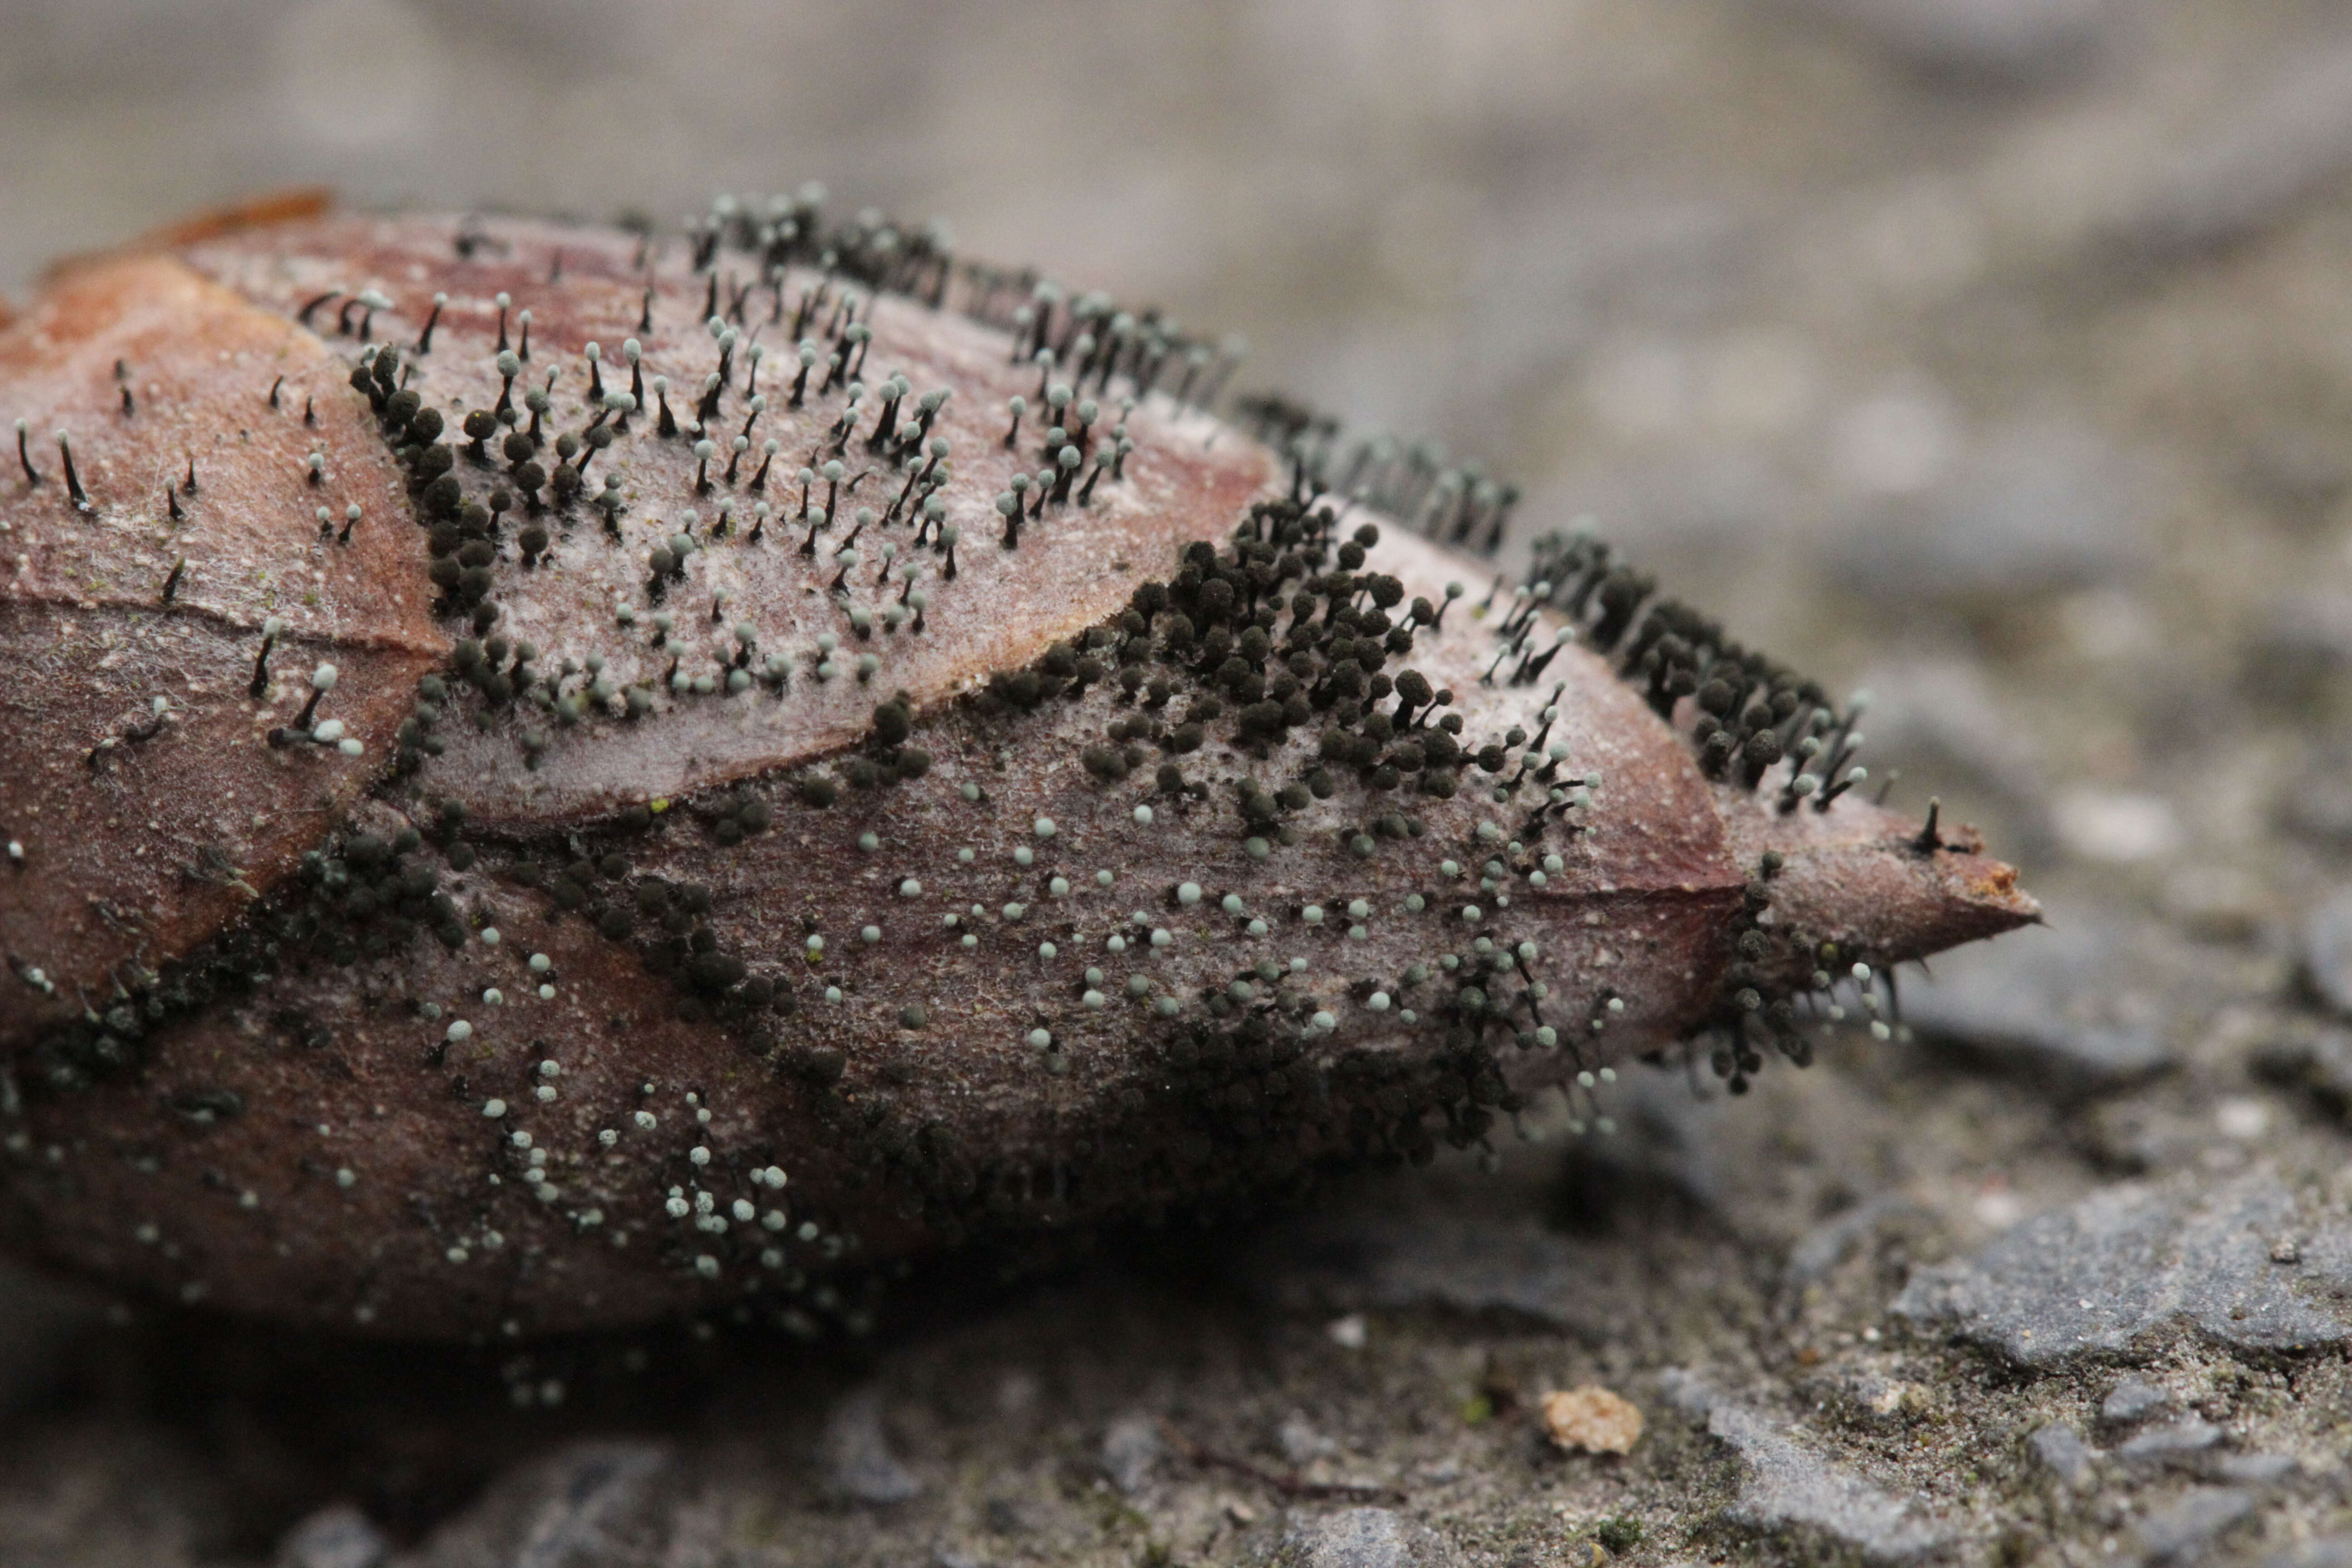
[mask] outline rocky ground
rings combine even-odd
[[[886,4],[815,30],[809,96],[761,97],[748,60],[606,16],[535,50],[530,5],[461,40],[441,7],[377,41],[434,89],[371,93],[375,139],[334,142],[334,83],[383,19],[356,1],[287,8],[258,76],[118,72],[100,21],[17,54],[6,266],[162,215],[163,191],[331,173],[366,195],[687,209],[709,183],[784,184],[827,157],[837,190],[954,215],[970,243],[1249,331],[1264,374],[1359,420],[1429,430],[1528,480],[1527,516],[1591,513],[1757,641],[1876,697],[1869,760],[1915,807],[1932,791],[2023,866],[2052,922],[1906,983],[1907,1037],[1837,1038],[1809,1072],[1770,1070],[1746,1100],[1637,1071],[1609,1094],[1614,1133],[1573,1137],[1555,1112],[1491,1160],[1365,1181],[1307,1212],[1120,1238],[1046,1281],[1003,1286],[979,1260],[900,1282],[870,1337],[813,1348],[707,1328],[630,1342],[425,1353],[319,1342],[105,1302],[10,1277],[0,1294],[0,1561],[14,1564],[558,1565],[1551,1563],[2352,1563],[2352,15],[2317,0],[1595,0],[1538,8],[1218,5],[1067,26],[1025,48],[1021,7],[920,27]],[[1647,1428],[1624,1456],[1564,1452],[1547,1436],[1541,1395],[1590,1384],[1631,1400]],[[526,135],[583,73],[635,106],[622,132],[575,116]],[[1040,180],[1039,139],[1098,151],[1066,178]],[[236,140],[278,80],[276,141]]]

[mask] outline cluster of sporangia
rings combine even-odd
[[[1259,494],[1222,542],[1196,538],[1106,619],[971,686],[952,709],[926,716],[886,668],[937,619],[975,551],[1053,550],[1059,521],[1116,500],[1150,427],[1199,440],[1234,357],[1105,300],[953,259],[939,233],[908,234],[868,215],[828,229],[807,195],[754,208],[726,201],[688,235],[711,358],[698,378],[653,374],[637,336],[554,366],[501,292],[491,361],[448,374],[440,297],[409,342],[376,342],[383,294],[325,290],[292,314],[351,353],[350,372],[405,473],[454,655],[417,687],[378,805],[307,856],[296,879],[201,949],[119,981],[19,1058],[27,1087],[69,1092],[120,1075],[161,1028],[226,1000],[270,997],[274,976],[397,963],[423,938],[473,952],[497,903],[467,889],[529,889],[548,919],[580,921],[670,984],[675,1022],[717,1028],[794,1088],[843,1191],[887,1192],[907,1223],[951,1238],[999,1219],[1144,1211],[1297,1184],[1327,1158],[1428,1160],[1439,1139],[1467,1148],[1525,1106],[1504,1053],[1555,1054],[1572,1079],[1627,1000],[1603,986],[1580,1016],[1549,1010],[1535,943],[1507,931],[1511,894],[1559,876],[1601,780],[1553,740],[1559,687],[1486,733],[1412,663],[1417,639],[1472,617],[1492,636],[1480,686],[1538,690],[1571,638],[1605,656],[1663,721],[1691,712],[1704,773],[1821,810],[1858,782],[1853,713],[1676,603],[1583,532],[1539,541],[1523,582],[1459,606],[1367,566],[1381,526],[1493,553],[1517,495],[1427,448],[1339,440],[1333,426],[1269,398],[1241,411],[1286,466],[1287,493]],[[1074,1073],[1066,1035],[1120,1006],[1154,1044],[1158,1093],[1109,1076],[1111,1101],[1051,1159],[976,1144],[971,1127],[898,1106],[916,1058],[885,1051],[861,1078],[835,1033],[785,1022],[874,984],[854,955],[880,928],[749,931],[725,918],[725,857],[813,814],[929,778],[939,792],[892,817],[902,842],[936,831],[944,811],[1029,798],[989,773],[1075,718],[1092,727],[1076,762],[1133,824],[1217,814],[1251,864],[1273,860],[1318,802],[1346,808],[1324,841],[1343,865],[1410,851],[1444,869],[1395,910],[1333,904],[1327,931],[1426,913],[1428,961],[1326,983],[1299,960],[1252,955],[1187,989],[1106,957],[1024,1042],[1049,1080]],[[510,745],[531,773],[582,727],[655,731],[700,704],[803,704],[856,690],[865,733],[814,763],[484,834],[434,767],[463,744]],[[654,1231],[659,1269],[695,1287],[823,1290],[803,1267],[856,1248],[872,1219],[835,1195],[787,1214],[778,1194],[803,1150],[750,1139],[677,1166],[665,1220],[623,1222],[586,1198],[562,1202],[575,1228]],[[866,379],[877,297],[897,297],[1003,329],[997,351],[1037,379],[999,414],[1008,479],[985,536],[950,519],[949,390]],[[1765,855],[1727,929],[1735,954],[1718,994],[1683,1012],[1735,1092],[1772,1048],[1803,1062],[1801,1008],[1828,1007],[1851,956],[1760,921],[1780,859]],[[794,556],[839,629],[782,647],[688,567],[724,548]],[[606,651],[554,656],[530,640],[535,581],[625,541],[636,574],[606,622]],[[1321,904],[1259,908],[1248,889],[1170,880],[1108,938],[1110,955],[1170,945],[1160,921],[1219,906],[1239,937],[1323,925]],[[1327,1050],[1341,1000],[1427,1040],[1422,1052]],[[487,1099],[460,1019],[428,1060],[502,1129],[520,1088]],[[690,496],[639,497],[628,464],[648,442],[695,459]],[[991,848],[1043,880],[1055,823],[1024,805]],[[507,1181],[556,1200],[544,1145],[518,1130],[492,1159]],[[332,674],[272,743],[349,739],[318,714]],[[206,1123],[238,1114],[236,1094],[181,1089],[174,1109]],[[938,996],[907,998],[895,1016],[909,1037],[948,1020]],[[562,1049],[532,1041],[529,1081],[554,1100]],[[480,1221],[446,1235],[452,1260],[500,1245]],[[941,943],[978,942],[979,904],[946,914]],[[508,242],[470,224],[455,239],[459,263]],[[788,451],[775,434],[790,416],[817,421],[814,444]],[[275,1015],[322,1045],[312,1000]],[[539,954],[528,977],[551,997],[562,965]],[[357,520],[321,508],[320,531],[348,542]],[[426,401],[435,385],[481,389],[472,406]],[[684,1094],[707,1128],[719,1082]],[[650,339],[662,293],[647,282],[638,328]],[[988,916],[992,930],[1030,917],[1019,900]],[[412,995],[406,1010],[437,1027],[443,1007]],[[1875,1016],[1877,974],[1852,976]]]

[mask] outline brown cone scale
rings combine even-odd
[[[1359,508],[1324,523],[1286,504],[1286,467],[1260,444],[1157,393],[1123,414],[1131,453],[1003,542],[994,498],[1043,464],[1040,374],[1002,329],[932,305],[923,272],[902,293],[840,282],[794,258],[778,277],[740,248],[523,223],[330,217],[204,236],[181,254],[291,340],[358,363],[353,298],[380,289],[368,329],[444,423],[461,503],[426,494],[415,443],[385,419],[373,455],[409,467],[402,524],[418,557],[371,569],[436,612],[415,647],[473,638],[368,801],[310,817],[303,873],[218,937],[192,923],[156,947],[204,977],[136,1037],[133,1064],[58,1089],[38,1077],[63,1047],[20,1051],[7,1100],[12,1231],[33,1250],[95,1273],[256,1313],[419,1337],[604,1326],[731,1303],[805,1313],[842,1272],[953,1243],[992,1243],[1302,1186],[1322,1171],[1475,1140],[1537,1088],[1706,1029],[1749,1032],[1736,995],[1801,999],[1821,963],[1889,965],[2033,918],[2009,869],[1845,794],[1826,809],[1702,773],[1685,698],[1663,720],[1615,656],[1571,638],[1531,680],[1504,665],[1580,622],[1483,595],[1492,571]],[[1199,543],[1220,551],[1199,635],[1280,597],[1266,646],[1205,659],[1156,598]],[[656,416],[592,402],[584,344],[600,344],[604,391],[626,390],[629,338],[686,426],[725,355],[708,458]],[[531,356],[509,392],[517,417],[467,456],[462,416],[497,404],[499,292],[513,348],[530,309]],[[829,352],[864,353],[858,421],[820,366],[792,409],[795,314]],[[1406,668],[1452,694],[1360,755],[1347,749]],[[869,441],[893,372],[919,397],[948,388],[919,448]],[[488,545],[487,626],[422,561],[459,536]],[[547,482],[556,437],[626,422],[563,499]],[[552,368],[535,504],[504,446]],[[837,453],[845,477],[830,521],[803,520],[801,473]],[[937,522],[891,502],[930,458],[944,439]],[[1120,375],[1105,377],[1084,463],[1120,420]],[[1339,545],[1368,522],[1381,531],[1349,579],[1330,577]],[[1229,542],[1289,526],[1290,545],[1250,555]],[[710,300],[739,333],[730,355],[701,319]],[[1439,626],[1404,625],[1416,599],[1447,606]],[[414,353],[434,293],[445,294],[428,353]],[[89,897],[121,873],[93,866],[74,885]],[[769,437],[781,444],[763,489],[749,482]],[[1009,450],[1005,398],[1033,405]]]
[[[0,402],[30,423],[31,454],[43,482],[0,484],[0,830],[24,848],[0,877],[0,945],[17,978],[0,992],[0,1044],[107,995],[118,973],[150,970],[215,933],[276,885],[382,771],[416,681],[447,649],[415,578],[425,560],[400,478],[337,358],[316,336],[207,282],[169,257],[132,257],[73,268],[0,341]],[[314,742],[272,748],[263,739],[298,716],[320,663],[335,663],[340,679],[313,718],[338,721],[363,749],[356,759]],[[266,622],[284,621],[259,697],[250,688]],[[346,543],[321,538],[316,509],[328,506],[339,532],[352,504],[362,511]],[[66,432],[85,502],[75,504],[53,431]],[[320,483],[309,480],[310,454],[325,458]]]

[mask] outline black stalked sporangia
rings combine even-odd
[[[1514,517],[1510,489],[1262,397],[1212,413],[1234,357],[1163,318],[958,258],[941,231],[827,219],[815,192],[719,205],[688,237],[266,203],[66,268],[0,340],[0,414],[27,433],[0,485],[0,1232],[25,1252],[174,1298],[377,1333],[440,1337],[625,1323],[724,1305],[804,1315],[840,1276],[951,1244],[986,1245],[1297,1192],[1331,1170],[1478,1145],[1558,1088],[1585,1118],[1613,1062],[1664,1052],[1744,1086],[1769,1055],[1804,1060],[1826,1017],[1853,1004],[1884,1025],[1889,966],[2031,921],[2035,908],[1966,830],[1895,818],[1858,788],[1856,711],[1676,601],[1596,539]],[[154,493],[200,465],[204,488],[159,517]]]

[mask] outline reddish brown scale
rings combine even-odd
[[[805,647],[821,631],[890,657],[872,681],[809,679],[813,661],[795,668],[792,700],[745,712],[658,699],[669,724],[559,735],[538,770],[524,770],[510,722],[450,735],[451,751],[430,782],[488,821],[553,823],[715,784],[854,743],[870,725],[875,702],[902,689],[925,708],[1108,616],[1186,541],[1220,540],[1275,472],[1267,453],[1202,417],[1156,407],[1140,412],[1128,479],[1088,509],[1055,508],[1023,550],[1003,551],[992,502],[1015,466],[1037,468],[1034,448],[1002,449],[1004,398],[1034,386],[1034,371],[1007,366],[1002,334],[897,297],[873,300],[867,383],[903,370],[915,395],[951,387],[932,435],[951,441],[955,479],[942,497],[960,531],[955,584],[943,584],[944,558],[922,552],[923,584],[934,599],[923,635],[861,642],[822,594],[835,571],[799,553],[800,468],[825,462],[841,392],[788,409],[791,303],[822,275],[793,268],[758,384],[769,398],[740,485],[697,493],[692,442],[654,440],[652,410],[632,416],[632,436],[589,463],[589,479],[622,473],[628,502],[622,547],[614,549],[585,504],[522,593],[505,594],[498,634],[551,650],[604,651],[621,687],[662,677],[671,658],[614,626],[616,603],[647,616],[646,556],[694,510],[702,536],[730,506],[731,540],[697,553],[663,595],[700,670],[713,632],[749,619],[762,650]],[[522,223],[498,225],[498,245],[453,259],[447,219],[348,217],[198,244],[192,264],[288,315],[328,289],[381,286],[405,308],[378,316],[379,342],[414,342],[432,292],[448,293],[430,353],[409,362],[455,435],[460,412],[497,402],[498,293],[534,310],[538,349],[515,394],[560,367],[551,429],[577,431],[588,421],[586,342],[597,342],[612,367],[625,339],[641,339],[645,376],[668,375],[670,404],[684,420],[720,353],[699,315],[703,279],[686,272],[684,247],[671,245],[649,334],[636,331],[642,299],[634,236]],[[870,393],[841,459],[851,476],[872,469],[818,537],[820,551],[849,532],[858,505],[884,512],[904,484],[865,447],[881,400]],[[904,527],[869,529],[855,575],[870,586],[888,541],[914,560]],[[713,431],[731,438],[747,416],[742,351]],[[748,489],[759,443],[772,436],[782,445],[764,490]],[[775,508],[763,548],[746,543],[759,500]],[[459,476],[489,487],[509,465],[473,469],[461,459]],[[728,595],[722,623],[709,622],[713,591]],[[551,257],[563,253],[561,286],[546,285]],[[606,369],[608,390],[625,391],[627,372]],[[761,288],[754,324],[765,321],[771,294]]]
[[[740,1300],[798,1311],[828,1274],[961,1240],[1017,1237],[1304,1185],[1323,1169],[1474,1142],[1534,1089],[1709,1028],[1742,1038],[1738,996],[1800,998],[1821,966],[1889,965],[2033,918],[2009,869],[1855,798],[1799,806],[1703,777],[1689,744],[1601,654],[1570,642],[1531,686],[1487,685],[1498,642],[1474,607],[1487,570],[1385,521],[1357,572],[1397,578],[1394,616],[1466,578],[1474,595],[1369,676],[1285,604],[1266,651],[1214,670],[1177,656],[1166,611],[1127,649],[1118,616],[1194,542],[1306,529],[1319,562],[1267,593],[1307,589],[1368,514],[1321,524],[1284,504],[1285,468],[1261,445],[1155,395],[1127,416],[1137,448],[1086,504],[1050,504],[1006,552],[992,501],[1050,423],[1001,331],[857,287],[869,394],[841,460],[877,471],[838,510],[887,509],[907,476],[866,448],[886,375],[903,369],[912,395],[953,388],[930,433],[953,442],[944,521],[960,529],[956,576],[908,518],[866,524],[845,579],[839,519],[803,556],[797,472],[845,410],[840,385],[790,410],[786,331],[811,271],[793,268],[761,387],[772,400],[751,434],[785,443],[763,493],[726,483],[644,409],[587,470],[621,476],[624,506],[509,510],[486,593],[503,678],[529,641],[540,673],[598,654],[613,688],[566,725],[547,707],[451,684],[429,746],[415,729],[368,803],[305,815],[277,864],[318,850],[304,876],[207,946],[194,918],[152,941],[142,962],[209,976],[136,1039],[136,1066],[107,1074],[44,1037],[17,1059],[85,1086],[9,1093],[15,1233],[33,1249],[95,1273],[238,1309],[415,1336],[593,1327]],[[533,354],[514,398],[560,364],[545,438],[591,426],[584,342],[600,343],[605,390],[627,386],[618,344],[634,336],[686,422],[722,351],[697,320],[709,286],[681,243],[654,248],[650,332],[635,237],[530,224],[457,222],[327,218],[200,236],[183,254],[313,361],[356,363],[360,347],[289,324],[320,294],[382,289],[373,341],[407,346],[443,292],[431,353],[402,366],[457,449],[463,414],[497,402],[498,293],[533,311]],[[1399,760],[1450,712],[1470,756],[1521,730],[1495,773],[1468,759],[1384,778],[1321,755],[1346,683],[1393,711],[1382,684],[1410,668],[1454,695],[1380,753]],[[1296,650],[1307,720],[1245,734],[1230,686],[1280,679]],[[1592,805],[1553,804],[1534,736],[1555,688],[1566,773],[1601,779]],[[883,546],[924,567],[923,630],[884,623]],[[284,771],[253,740],[180,788]],[[466,502],[513,481],[495,435],[488,465],[454,459]],[[86,900],[136,874],[140,857],[78,868],[63,886]],[[712,437],[741,430],[749,345],[738,345]],[[701,521],[681,575],[648,564],[689,508]],[[378,563],[383,584],[422,584],[426,531],[401,521],[415,558]],[[758,669],[783,652],[790,679],[725,695],[730,668]],[[1300,793],[1245,822],[1236,784]],[[1005,398],[1019,393],[1038,428],[1004,451]],[[336,374],[317,378],[333,416],[370,406]],[[1177,731],[1213,693],[1224,708],[1189,751]],[[439,637],[471,636],[463,604],[442,602]],[[0,507],[51,500],[55,485],[0,491]],[[534,523],[551,536],[529,565],[513,541]],[[831,586],[876,616],[863,637]],[[670,662],[718,689],[670,690]],[[420,484],[418,523],[451,523]],[[663,680],[636,718],[622,694]],[[1567,626],[1538,611],[1531,647]],[[1095,427],[1118,423],[1116,376]],[[754,543],[751,503],[775,510]]]
[[[0,403],[30,423],[41,484],[0,479],[0,834],[22,845],[22,863],[0,869],[0,945],[16,973],[0,993],[0,1044],[106,996],[118,971],[151,968],[211,936],[280,880],[379,773],[417,679],[446,653],[417,576],[425,558],[397,470],[324,343],[162,257],[131,257],[68,269],[0,341]],[[335,719],[365,748],[356,760],[326,744],[271,748],[262,738],[297,717],[320,662],[337,664],[340,679],[314,719]],[[275,377],[320,401],[318,425],[268,407],[262,393]],[[338,525],[353,503],[367,520],[346,546],[320,541],[315,509],[330,502]],[[70,503],[54,430],[67,431],[88,510]],[[269,617],[283,619],[258,700],[249,689]],[[312,452],[326,456],[324,485],[306,481]],[[121,385],[138,389],[137,413],[121,412]],[[176,493],[184,520],[170,520],[164,491]],[[183,561],[169,605],[162,590]],[[47,987],[20,983],[37,968]]]

